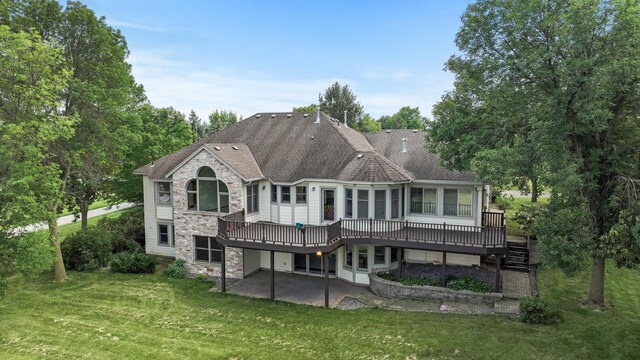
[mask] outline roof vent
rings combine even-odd
[[[255,118],[260,118],[261,116],[262,115],[259,114],[255,115]]]
[[[357,157],[357,159],[361,159],[364,155],[362,154],[358,154]]]
[[[236,146],[232,146],[232,147],[234,150],[238,150],[240,149]]]
[[[276,116],[276,114],[272,114],[271,117],[271,118],[275,118]]]
[[[315,123],[320,123],[320,109],[321,108],[317,107],[316,112],[316,118]]]
[[[292,114],[287,114],[287,118],[291,118]]]
[[[392,130],[388,129],[387,128],[386,133],[391,133],[391,131]]]
[[[218,146],[214,146],[213,148],[217,151],[220,151],[222,149]]]
[[[413,132],[414,133],[418,133],[418,129],[414,129]]]
[[[308,114],[306,113],[304,114],[303,115],[304,118],[308,117]]]
[[[314,138],[314,136],[311,136],[311,140],[315,139]]]
[[[405,153],[407,152],[407,138],[402,138],[402,152]]]

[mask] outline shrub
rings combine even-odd
[[[434,280],[424,277],[404,277],[400,279],[400,283],[403,285],[412,286],[440,286],[442,282],[435,280]]]
[[[209,279],[209,277],[205,274],[198,274],[196,277],[197,280],[202,281],[208,281]]]
[[[463,277],[459,278],[448,276],[447,279],[446,287],[453,290],[466,290],[479,293],[488,293],[493,291],[493,287],[490,285],[482,281],[480,281],[470,277]]]
[[[77,232],[65,238],[61,246],[64,262],[67,268],[71,270],[86,271],[92,271],[107,265],[112,252],[110,237],[103,231],[94,228],[90,228],[86,230]]]
[[[166,273],[169,278],[178,279],[182,279],[186,277],[186,275],[185,260],[181,259],[177,259],[169,265],[167,269],[166,268]]]
[[[134,252],[145,246],[144,211],[140,205],[132,208],[120,216],[115,218],[103,218],[98,221],[97,228],[102,230],[106,233],[108,233],[112,243],[113,253],[117,253],[125,251],[130,252]]]
[[[392,281],[398,281],[397,277],[393,273],[389,272],[382,272],[375,274],[379,277],[385,280]]]
[[[498,209],[503,210],[505,210],[511,207],[511,202],[513,199],[513,197],[509,198],[505,197],[497,197],[495,200],[495,205]]]
[[[0,299],[4,298],[4,297],[6,294],[7,289],[8,285],[7,286],[7,281],[1,273],[0,275]]]
[[[560,319],[560,315],[558,310],[553,308],[545,301],[537,297],[528,297],[520,300],[520,320],[525,323],[532,324],[539,324],[548,325],[558,323]]]
[[[535,222],[541,216],[544,211],[544,204],[539,204],[537,205],[522,205],[516,212],[513,216],[513,220],[517,222],[520,228],[524,231],[526,235],[531,236],[535,239],[535,235],[533,230]]]
[[[157,264],[157,259],[140,251],[132,253],[123,252],[112,255],[110,265],[111,271],[122,273],[153,273]]]

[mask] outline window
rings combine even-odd
[[[375,206],[374,213],[375,219],[385,219],[386,217],[386,190],[375,190],[374,194]]]
[[[277,203],[277,186],[272,184],[271,187],[271,202],[276,203]]]
[[[391,192],[391,219],[398,219],[399,217],[400,201],[400,193],[399,189],[392,189]]]
[[[296,189],[296,203],[300,203],[303,204],[307,202],[307,187],[305,186],[297,186]]]
[[[222,249],[214,237],[200,236],[194,236],[195,247],[195,260],[199,261],[212,262],[221,262],[222,256]]]
[[[247,213],[254,213],[259,211],[259,200],[258,185],[257,184],[253,185],[247,186],[247,201],[246,199],[247,207]]]
[[[398,261],[399,253],[399,248],[391,247],[390,250],[391,253],[390,260],[391,263],[396,262]]]
[[[290,203],[290,187],[288,186],[281,186],[281,203]]]
[[[350,269],[352,268],[353,254],[353,246],[351,245],[345,245],[345,268]]]
[[[386,265],[386,258],[385,260],[386,254],[386,247],[382,246],[375,246],[374,249],[374,265]]]
[[[229,213],[229,195],[228,188],[224,182],[216,179],[215,173],[211,168],[203,167],[198,171],[198,178],[190,181],[187,185],[187,197],[188,201],[187,206],[188,210],[194,210],[212,212],[218,212]]]
[[[171,205],[172,200],[171,191],[171,183],[169,182],[159,182],[158,184],[157,182],[158,198],[158,204],[163,205]]]
[[[465,216],[469,217],[472,216],[472,208],[473,210],[472,201],[472,189],[459,189],[458,192],[458,216]]]
[[[351,189],[345,189],[345,212],[344,217],[347,218],[353,218],[353,190]]]
[[[357,190],[358,198],[358,202],[357,213],[358,219],[367,219],[369,216],[368,200],[369,192],[368,190]]]
[[[411,188],[411,209],[410,209],[412,213],[418,213],[434,215],[437,213],[437,193],[436,189]]]
[[[175,247],[175,240],[173,224],[158,224],[158,246],[166,246]]]
[[[359,246],[357,247],[358,251],[358,270],[361,271],[368,271],[368,247],[366,246]]]
[[[323,218],[322,216],[323,221],[335,221],[335,189],[322,189],[323,205]]]

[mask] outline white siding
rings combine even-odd
[[[157,219],[169,220],[173,220],[173,208],[170,206],[163,205],[159,205],[157,206],[156,207],[156,211]]]
[[[319,183],[309,183],[308,198],[308,223],[314,225],[319,225],[321,222],[321,192]]]
[[[167,246],[158,246],[158,221],[156,217],[155,190],[155,185],[147,176],[143,176],[144,215],[145,231],[145,249],[146,253],[150,254],[174,257],[175,255],[175,249]]]
[[[307,224],[309,223],[308,218],[308,206],[304,205],[296,205],[294,208],[294,216],[293,223],[300,223]]]
[[[271,213],[270,186],[271,186],[269,181],[261,181],[259,184],[259,221],[271,221]]]
[[[279,223],[282,224],[292,224],[292,206],[289,204],[280,204],[279,209]]]
[[[270,204],[271,212],[270,221],[277,223],[279,218],[278,215],[278,206],[276,203],[272,203],[270,202],[271,206]]]
[[[292,272],[293,268],[293,255],[289,253],[275,252],[274,257],[274,267],[276,271]],[[260,267],[264,269],[270,269],[270,251],[260,251]]]

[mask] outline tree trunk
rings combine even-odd
[[[50,242],[53,247],[54,255],[54,281],[59,282],[65,281],[68,278],[66,272],[63,261],[59,239],[58,240],[59,235],[58,231],[57,218],[54,216],[49,219],[48,223],[50,234]]]
[[[89,203],[85,202],[81,202],[80,204],[81,222],[81,230],[86,230],[88,226],[88,219]]]
[[[533,177],[531,180],[532,187],[531,188],[531,203],[537,203],[538,199],[538,182],[537,177]]]
[[[604,291],[605,269],[605,258],[592,258],[592,267],[590,284],[588,296],[588,302],[594,304],[600,305],[604,305]]]

